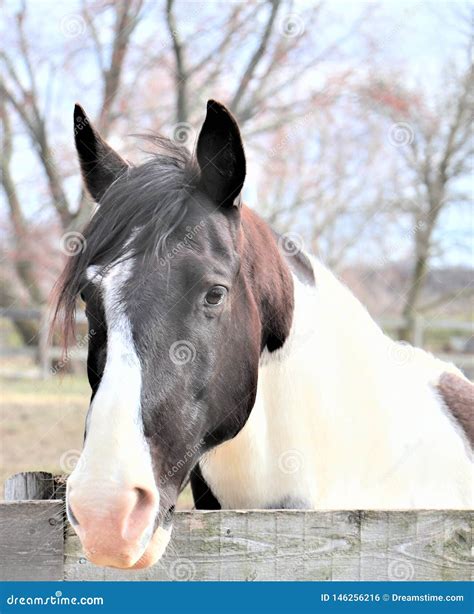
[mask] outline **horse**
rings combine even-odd
[[[87,370],[91,393],[81,457],[67,481],[67,513],[88,558],[97,565],[126,569],[147,567],[159,561],[169,542],[177,496],[190,481],[196,509],[399,509],[442,508],[465,509],[472,507],[473,386],[457,368],[423,351],[389,339],[346,287],[325,266],[285,235],[280,235],[241,201],[247,163],[238,124],[226,107],[210,99],[193,155],[180,144],[155,136],[157,151],[138,166],[125,161],[100,135],[78,104],[74,111],[75,143],[85,186],[98,206],[82,235],[82,248],[69,258],[59,282],[56,310],[67,343],[74,334],[75,309],[81,297],[89,325]]]

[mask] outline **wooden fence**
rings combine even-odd
[[[0,308],[0,317],[12,321],[32,321],[38,323],[38,330],[36,338],[32,340],[32,344],[13,348],[5,347],[0,347],[0,356],[5,357],[22,357],[29,358],[36,362],[39,368],[38,372],[32,375],[46,379],[55,373],[52,367],[52,361],[60,361],[64,358],[62,348],[55,346],[50,343],[50,318],[51,314],[47,308],[27,308],[23,309],[17,308]],[[87,355],[87,344],[84,343],[78,347],[72,349],[71,356],[73,360],[85,362]],[[76,314],[76,321],[80,324],[86,325],[87,320],[83,313]],[[15,372],[15,377],[24,377],[26,372]]]
[[[429,581],[441,580],[472,581],[474,568],[473,551],[473,534],[474,512],[446,510],[400,511],[294,511],[287,510],[251,511],[179,511],[175,513],[173,536],[163,560],[149,570],[123,571],[96,567],[88,562],[82,553],[79,541],[65,519],[64,502],[64,479],[42,472],[15,475],[5,485],[5,502],[0,503],[0,580],[143,580],[164,581],[175,580],[236,581],[289,580],[312,581],[402,580]]]

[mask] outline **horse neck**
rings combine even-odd
[[[290,333],[294,307],[294,293],[292,276],[289,268],[278,248],[274,233],[268,225],[252,211],[244,206],[242,210],[242,217],[241,250],[247,285],[253,289],[253,296],[259,311],[261,326],[262,347],[270,352],[274,352],[284,345]]]
[[[331,399],[337,398],[335,390],[341,393],[339,406],[346,417],[348,406],[375,388],[368,383],[378,375],[387,351],[387,339],[359,301],[340,281],[317,260],[303,254],[298,258],[280,251],[274,232],[264,221],[247,207],[242,207],[242,235],[244,243],[241,247],[247,273],[247,281],[255,290],[254,296],[259,308],[262,325],[262,352],[259,376],[280,387],[286,387],[296,392],[299,385],[305,393],[324,397],[326,388]],[[323,398],[307,400],[310,405],[326,410]],[[302,266],[309,269],[305,272],[300,270]],[[282,407],[282,411],[287,412],[288,408]]]
[[[236,437],[221,445],[206,456],[201,465],[204,477],[224,507],[300,506],[302,497],[306,508],[316,506],[320,496],[329,489],[337,467],[341,466],[341,450],[353,450],[359,445],[365,445],[368,420],[360,415],[355,416],[358,400],[351,397],[351,388],[357,388],[346,383],[357,378],[348,375],[346,370],[355,369],[344,349],[348,333],[347,317],[355,326],[373,330],[375,338],[381,333],[357,301],[352,307],[353,314],[347,312],[351,296],[327,271],[314,266],[315,285],[305,284],[293,273],[280,254],[273,254],[278,264],[291,278],[291,325],[284,343],[277,350],[264,349],[261,356],[256,401],[246,424]],[[365,357],[368,353],[362,333],[358,335],[357,351]],[[279,288],[271,301],[274,306],[280,304],[281,298]],[[355,445],[348,445],[356,429],[360,436]],[[358,462],[351,453],[346,465],[353,466]],[[362,413],[367,406],[362,402]]]
[[[214,449],[201,462],[202,474],[223,507],[308,507],[326,509],[375,509],[440,506],[463,507],[472,504],[471,467],[461,439],[441,409],[431,386],[447,366],[421,350],[414,351],[413,359],[403,366],[397,360],[397,345],[385,336],[360,303],[337,279],[318,262],[311,260],[315,281],[314,285],[305,284],[287,269],[292,278],[293,305],[290,331],[283,345],[274,351],[264,349],[260,360],[257,397],[247,423],[237,436]],[[450,475],[460,471],[460,489],[451,488]],[[441,446],[446,454],[433,457],[432,450]],[[445,485],[444,491],[438,486],[438,477]],[[285,261],[280,257],[279,267],[285,267]],[[281,297],[276,296],[272,304],[278,304]]]
[[[442,373],[451,367],[422,350],[399,345],[386,336],[357,299],[336,277],[317,261],[312,260],[316,286],[310,287],[294,280],[294,311],[291,332],[284,346],[272,356],[264,351],[260,366],[256,409],[262,413],[260,420],[275,426],[288,441],[284,445],[296,447],[309,436],[327,465],[339,465],[341,450],[351,450],[353,466],[372,463],[372,457],[389,464],[403,454],[403,447],[414,438],[414,446],[429,423],[432,437],[457,437],[453,429],[442,435],[446,426],[433,388]]]
[[[311,259],[315,281],[314,286],[306,284],[293,275],[294,306],[290,333],[283,347],[273,355],[264,351],[261,362],[260,375],[265,383],[278,388],[291,390],[292,396],[306,399],[305,405],[312,408],[313,414],[325,421],[329,413],[334,420],[339,414],[347,420],[354,407],[358,407],[358,418],[363,420],[365,410],[369,419],[380,386],[377,382],[386,372],[387,347],[390,342],[360,303],[339,280],[315,259]],[[283,394],[281,411],[285,411],[283,405],[289,401]],[[293,406],[291,411],[300,412],[299,406]],[[368,394],[374,397],[368,404]]]

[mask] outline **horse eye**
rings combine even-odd
[[[205,301],[207,305],[215,306],[221,304],[225,297],[227,293],[227,289],[222,286],[213,286],[207,293],[205,297]]]

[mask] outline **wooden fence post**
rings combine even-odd
[[[42,379],[46,379],[52,374],[51,370],[49,346],[49,321],[47,308],[43,308],[40,320],[38,336],[38,354],[40,370]]]
[[[42,472],[25,472],[13,475],[5,482],[4,491],[4,497],[6,501],[33,500],[47,500],[54,499],[54,481],[52,473]]]
[[[5,502],[0,504],[0,581],[30,581],[34,580],[51,581],[64,580],[64,538],[65,530],[64,502],[55,498],[61,496],[63,487],[61,480],[57,480],[50,472],[28,472],[16,474],[5,482]]]
[[[412,342],[414,346],[419,348],[423,348],[424,338],[424,332],[425,326],[423,317],[417,314],[414,318],[413,327],[413,337]]]

